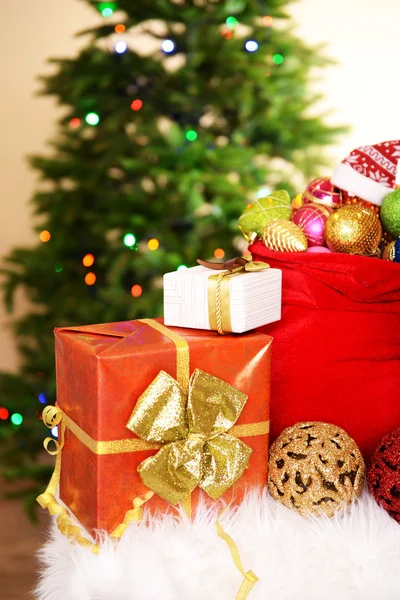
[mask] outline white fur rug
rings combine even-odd
[[[222,526],[232,536],[239,547],[245,570],[252,569],[260,578],[249,595],[248,600],[396,600],[400,597],[400,526],[379,507],[365,491],[358,503],[345,514],[330,520],[323,518],[305,518],[275,502],[267,493],[260,498],[252,494],[236,513],[227,510],[221,517]],[[202,510],[192,524],[186,519],[179,523],[171,517],[152,522],[150,527],[134,524],[130,526],[118,546],[106,541],[99,555],[72,544],[53,527],[48,541],[39,553],[43,569],[35,598],[41,600],[234,600],[243,578],[234,565],[228,547],[216,534],[215,517]]]

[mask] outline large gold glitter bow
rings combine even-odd
[[[252,450],[239,439],[228,433],[238,418],[247,400],[246,395],[222,380],[196,368],[191,377],[187,396],[175,379],[162,370],[139,399],[127,425],[137,436],[149,442],[163,445],[157,454],[144,460],[139,466],[138,470],[144,484],[158,495],[172,504],[182,502],[199,485],[214,501],[227,491],[242,475],[247,465]]]

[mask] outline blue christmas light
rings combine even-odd
[[[115,51],[119,54],[120,54],[124,53],[127,49],[127,44],[123,41],[118,41],[115,45]]]
[[[169,39],[167,39],[163,41],[161,45],[163,51],[168,54],[174,51],[175,47],[175,45],[173,41]]]
[[[38,396],[38,399],[40,403],[45,404],[47,403],[47,399],[44,393],[40,393]]]
[[[258,43],[254,40],[247,40],[245,44],[245,47],[246,51],[251,52],[249,53],[257,51],[259,47]]]
[[[54,426],[51,430],[51,435],[52,433],[53,437],[58,438],[58,426]]]

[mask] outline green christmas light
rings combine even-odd
[[[226,25],[230,28],[232,29],[238,25],[238,21],[235,17],[231,16],[228,16],[226,20]]]
[[[131,233],[127,233],[124,237],[123,239],[123,243],[128,247],[133,247],[136,241],[136,240],[135,236]]]
[[[186,139],[189,141],[194,141],[197,139],[198,135],[196,131],[194,130],[188,130],[186,133]]]
[[[64,268],[62,264],[58,264],[54,267],[54,271],[57,273],[59,273],[63,271],[63,267]]]
[[[86,114],[85,120],[89,125],[94,126],[98,124],[100,120],[99,116],[95,113],[93,112]]]
[[[282,55],[277,53],[273,57],[273,62],[277,65],[279,65],[283,63],[284,61],[284,57]]]
[[[111,17],[115,10],[116,10],[116,6],[114,2],[102,2],[98,5],[98,9],[104,18]]]
[[[177,272],[186,270],[189,268],[186,265],[182,264],[178,266],[177,271],[179,271]]]
[[[11,417],[11,423],[17,426],[21,425],[23,421],[23,419],[22,415],[18,413],[14,413]]]

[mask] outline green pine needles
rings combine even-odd
[[[286,174],[296,168],[307,177],[317,175],[322,162],[322,147],[331,143],[342,129],[329,127],[315,113],[314,106],[318,98],[310,87],[310,75],[328,63],[317,48],[310,48],[293,34],[285,0],[183,0],[119,0],[113,3],[87,0],[102,17],[101,25],[83,33],[88,43],[76,58],[51,59],[57,72],[43,79],[43,94],[56,96],[65,111],[49,154],[31,157],[31,165],[37,170],[43,183],[32,199],[33,212],[40,223],[37,246],[16,248],[3,260],[4,300],[11,313],[16,290],[21,287],[31,302],[30,313],[12,320],[22,361],[19,374],[0,373],[0,405],[9,410],[10,418],[0,421],[0,470],[9,479],[23,479],[27,485],[21,492],[28,507],[32,507],[37,493],[44,488],[50,469],[42,454],[42,441],[47,431],[38,417],[46,404],[55,402],[54,327],[153,317],[162,315],[162,273],[195,264],[197,258],[211,259],[218,248],[228,258],[237,255],[243,247],[236,219],[263,186],[285,188],[295,193]],[[22,415],[22,422],[10,421],[13,414]],[[283,161],[293,165],[285,172]]]

